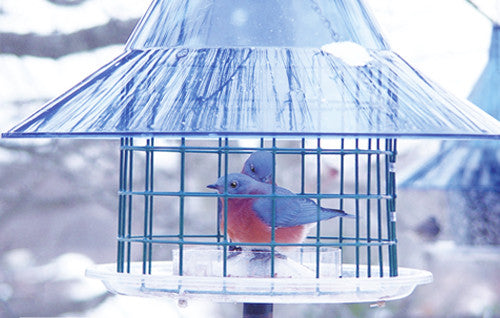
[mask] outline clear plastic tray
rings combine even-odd
[[[433,282],[432,274],[428,271],[405,268],[399,268],[399,277],[389,277],[388,273],[384,273],[385,277],[367,277],[367,266],[360,266],[360,278],[355,278],[356,266],[351,264],[342,266],[342,278],[264,278],[181,276],[173,274],[173,262],[152,262],[152,275],[132,274],[142,271],[143,262],[131,263],[131,273],[116,273],[116,264],[97,265],[87,269],[86,274],[89,278],[101,279],[109,291],[117,294],[146,297],[167,297],[181,300],[200,299],[223,302],[282,303],[336,303],[379,302],[403,298],[411,294],[417,285]],[[372,273],[378,273],[378,267],[372,266]]]

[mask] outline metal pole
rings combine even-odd
[[[243,318],[272,318],[273,316],[273,305],[271,302],[270,304],[264,303],[263,304],[257,303],[244,303],[243,308]]]

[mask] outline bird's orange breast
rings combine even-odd
[[[262,221],[253,210],[253,199],[248,199],[232,198],[228,199],[227,220],[227,233],[231,240],[235,242],[267,243],[271,242],[272,231],[270,226]],[[306,228],[303,224],[298,226],[275,228],[275,242],[282,243],[301,243],[304,239],[306,234]],[[224,203],[222,198],[221,223],[221,232],[224,232]]]

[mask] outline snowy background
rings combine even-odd
[[[0,317],[37,316],[128,317],[232,317],[240,315],[241,304],[190,303],[183,309],[174,302],[109,295],[99,281],[84,278],[84,269],[94,263],[115,262],[116,246],[116,228],[118,143],[114,141],[60,140],[0,140]],[[139,18],[146,10],[150,0],[88,0],[70,5],[59,5],[47,0],[0,0],[0,131],[4,132],[42,106],[46,101],[59,95],[120,53],[128,36]],[[449,251],[446,201],[443,194],[438,192],[400,191],[398,199],[399,257],[401,266],[432,270],[436,283],[420,287],[408,298],[390,303],[384,308],[370,308],[369,304],[349,305],[275,305],[275,317],[354,317],[447,316],[466,315],[491,317],[500,315],[500,252],[468,253],[457,254]],[[466,98],[486,63],[492,24],[463,0],[366,0],[392,48],[410,63],[429,77],[460,97]],[[408,172],[437,149],[438,141],[400,140],[399,176]],[[416,233],[415,227],[433,215],[443,228],[438,241],[430,243]],[[500,18],[499,2],[484,0],[485,10]]]

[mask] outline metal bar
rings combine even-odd
[[[193,234],[189,235],[185,234],[182,236],[184,239],[189,238],[210,238],[217,239],[217,235],[197,235]],[[170,235],[152,235],[151,237],[152,239],[161,238],[179,238],[179,234],[172,234]],[[342,236],[343,240],[350,241],[348,240],[357,241],[355,240],[364,241],[368,241],[368,239],[360,237],[360,238],[353,237],[347,236]],[[320,236],[321,240],[338,240],[340,236]],[[139,238],[144,236],[135,235],[119,238],[123,241],[130,239]],[[240,243],[227,242],[228,245],[240,245]],[[388,239],[381,239],[380,242],[393,242]],[[316,239],[316,235],[312,236],[307,236],[307,239]],[[376,242],[372,245],[376,246],[378,241],[378,240],[374,241],[372,238],[371,242]],[[209,244],[216,244],[219,242],[212,242]],[[317,243],[310,243],[314,246]],[[276,243],[278,245],[282,243]],[[270,244],[268,243],[262,243],[265,244]],[[223,244],[221,241],[221,245]]]
[[[153,217],[153,196],[149,194],[153,188],[153,157],[154,141],[152,138],[145,141],[150,150],[146,152],[145,173],[145,191],[146,193],[144,197],[144,237],[150,238],[152,237]],[[149,244],[143,243],[143,274],[151,274],[152,264],[152,243],[147,243]]]
[[[378,241],[381,242],[383,241],[382,228],[382,203],[381,199],[377,199],[377,215],[378,237]],[[376,163],[377,169],[376,174],[377,186],[376,184],[377,190],[377,194],[380,195],[382,190],[381,189],[381,165],[380,154],[376,154]],[[379,246],[378,254],[379,260],[379,276],[383,278],[383,250],[382,246]],[[377,149],[380,149],[380,139],[377,139],[376,146]]]
[[[128,151],[128,167],[126,167],[128,174],[128,179],[127,190],[132,193],[133,187],[133,158],[134,158],[132,149]],[[128,200],[127,223],[127,234],[129,237],[132,233],[132,209],[133,195],[127,195]],[[131,259],[131,245],[129,242],[127,245],[127,273],[130,273]],[[133,145],[133,138],[129,138],[129,145]]]
[[[177,196],[192,197],[219,197],[240,198],[270,198],[274,197],[287,198],[296,198],[295,194],[291,195],[281,195],[281,194],[273,196],[272,194],[227,194],[227,195],[208,192],[179,192],[143,191],[119,191],[119,194],[141,196],[145,195],[160,196],[172,196],[179,197]],[[390,195],[383,194],[379,195],[373,194],[367,195],[359,193],[357,194],[336,194],[320,193],[322,194],[314,193],[301,194],[301,197],[315,199],[385,199],[391,199]]]
[[[371,227],[370,202],[369,198],[366,201],[366,221],[367,241],[371,243]],[[367,179],[366,192],[368,196],[371,191],[371,154],[367,154]],[[371,271],[371,248],[367,246],[367,276],[370,277],[372,276]],[[368,149],[371,149],[371,139],[368,139]]]
[[[271,233],[271,277],[275,277],[275,242],[276,244],[275,235],[276,230],[275,225],[276,219],[275,221],[276,215],[276,199],[275,201],[276,193],[276,140],[274,137],[272,140],[272,181],[273,179],[272,186],[272,210]],[[271,311],[272,313],[272,308]]]
[[[360,236],[360,215],[359,202],[359,198],[355,198],[355,213],[356,217],[355,228],[356,242],[359,242]],[[355,154],[355,194],[358,195],[359,193],[359,154]],[[356,274],[356,277],[359,277],[360,273],[360,250],[359,246],[356,246],[355,251]],[[358,150],[359,148],[359,139],[355,139],[355,149]]]
[[[392,154],[389,158],[389,188],[392,199],[389,199],[388,210],[389,213],[388,218],[389,225],[388,229],[389,233],[389,239],[394,242],[397,242],[396,231],[396,190],[395,167],[396,156],[397,150],[396,151],[397,142],[395,138],[394,140],[390,140],[389,144]],[[398,276],[397,246],[395,244],[389,246],[390,268],[390,276]]]
[[[181,148],[180,152],[181,156],[180,161],[180,181],[179,214],[179,275],[183,276],[183,267],[184,237],[183,239],[184,233],[184,200],[185,198],[183,194],[185,190],[185,149],[186,143],[185,138],[181,138]]]
[[[218,242],[196,241],[186,241],[184,236],[183,240],[175,240],[159,239],[153,238],[151,240],[142,236],[135,236],[128,238],[119,238],[118,241],[137,243],[173,244],[196,245],[228,246],[256,246],[269,247],[270,243],[250,243],[240,242],[236,243],[230,242]],[[305,243],[275,243],[276,247],[305,246],[314,247],[318,246],[323,247],[354,246],[388,246],[397,244],[393,241],[373,242],[368,243],[358,242],[357,243],[355,238],[344,239],[356,242],[350,243],[329,243],[323,242],[319,244],[315,242],[311,243],[303,242]]]
[[[217,240],[219,243],[222,236],[220,228],[221,227],[222,209],[222,203],[220,199],[221,198],[217,198]],[[218,167],[217,178],[220,178],[222,175],[222,150],[221,152],[222,146],[222,138],[219,138],[218,146]]]
[[[119,197],[118,218],[118,238],[123,238],[125,231],[125,207],[126,199],[124,195],[120,193]],[[125,151],[123,147],[126,141],[125,137],[120,139],[120,165],[119,169],[120,173],[119,178],[119,189],[124,191],[126,178],[125,175],[126,172],[125,167],[125,155],[126,157]],[[123,241],[118,240],[117,249],[117,272],[123,273],[124,269],[124,245]]]
[[[385,191],[387,195],[390,195],[391,190],[390,187],[390,177],[389,173],[390,169],[390,164],[389,155],[385,155]],[[387,236],[387,240],[392,240],[392,237],[390,229],[391,228],[390,221],[390,209],[391,211],[390,202],[389,198],[386,202],[386,218]],[[389,246],[387,250],[388,252],[388,260],[389,270],[391,273],[393,264],[392,263],[392,251]],[[390,140],[386,138],[385,143],[385,149],[390,151]],[[392,276],[392,274],[389,275]]]
[[[150,183],[149,180],[150,176],[149,174],[150,156],[151,152],[147,150],[146,154],[145,165],[145,185],[144,206],[144,225],[143,223],[144,231],[144,237],[147,238],[149,234],[148,232],[149,228],[149,205],[150,195],[148,194],[150,190],[149,187]],[[143,274],[147,274],[148,251],[148,245],[145,241],[143,244]],[[150,145],[149,138],[146,142],[148,149]]]
[[[318,196],[317,201],[317,206],[316,210],[317,216],[316,224],[317,222],[316,235],[316,278],[320,278],[320,253],[321,233],[320,212],[321,214],[321,200]],[[316,174],[317,180],[317,187],[316,185],[317,194],[321,194],[321,141],[319,137],[317,140],[317,156],[316,161],[317,169]]]
[[[150,183],[149,188],[152,192],[154,188],[154,138],[151,138],[151,144],[152,150],[150,154],[149,175],[149,179]],[[153,233],[153,206],[154,196],[150,196],[149,203],[149,227],[148,231],[149,233],[149,237],[152,237]],[[148,267],[148,273],[151,274],[152,268],[152,251],[153,247],[151,243],[148,247],[149,249],[148,254],[149,252],[148,259],[149,262]]]
[[[305,177],[306,179],[305,170],[305,150],[304,152],[305,146],[305,138],[302,138],[301,143],[302,148],[301,155],[301,194],[304,194],[305,192]]]
[[[229,141],[228,138],[225,138],[224,157],[224,174],[225,178],[224,183],[224,212],[223,210],[224,216],[224,220],[223,243],[224,241],[223,248],[223,277],[227,277],[227,256],[228,250],[227,252],[228,235],[228,231],[227,233],[228,227],[228,196],[227,187],[228,163],[229,157],[227,149],[229,145]]]
[[[215,239],[218,237],[215,235],[187,235],[185,234],[182,236],[184,240],[190,238],[211,238]],[[174,234],[170,235],[152,235],[150,239],[173,238],[179,238],[178,234]],[[361,245],[363,241],[368,241],[368,238],[359,238],[347,236],[342,236],[343,240],[348,241],[354,241],[359,240]],[[127,241],[128,239],[132,239],[143,238],[143,236],[141,235],[126,236],[128,237],[118,238],[122,241]],[[320,239],[324,241],[325,240],[338,240],[340,236],[321,236]],[[207,242],[207,244],[219,245],[223,245],[223,242],[219,242],[213,241],[215,242]],[[228,242],[227,245],[232,245],[236,246],[244,243],[240,242],[236,243],[232,242]],[[384,242],[395,243],[388,239],[383,239],[379,242]],[[372,246],[377,246],[378,239],[376,242],[372,238],[371,242],[373,242]],[[307,239],[316,239],[316,236],[307,236]],[[311,246],[316,246],[316,243],[311,243]],[[276,245],[283,245],[277,242]],[[269,245],[269,243],[261,243],[265,244]],[[295,243],[291,245],[296,245]]]
[[[345,171],[344,173],[345,167],[345,157],[343,153],[345,142],[344,138],[342,138],[341,141],[341,145],[340,166],[340,178],[339,182],[340,182],[339,196],[341,197],[339,201],[339,209],[343,211],[344,202],[343,198],[344,192],[344,185]],[[339,223],[339,240],[341,252],[341,263],[343,263],[343,250],[342,252],[343,247],[342,242],[343,244],[343,220],[344,219],[340,218]]]
[[[273,151],[272,147],[231,147],[227,146],[221,148],[231,154],[250,154],[258,150]],[[376,150],[359,150],[359,151],[348,149],[341,150],[339,149],[324,149],[322,154],[337,155],[345,154],[343,155],[367,154],[369,153],[376,154]],[[275,150],[277,154],[292,154],[303,153],[309,155],[316,155],[316,148],[298,148],[284,147]],[[208,147],[192,146],[185,150],[186,153],[210,153],[217,154],[218,150],[213,147]],[[180,147],[169,147],[159,146],[154,148],[156,152],[180,152]],[[125,150],[143,151],[147,151],[147,148],[143,146],[125,146]],[[380,154],[390,154],[390,152],[381,150]]]

